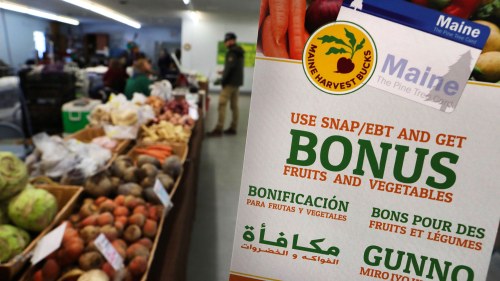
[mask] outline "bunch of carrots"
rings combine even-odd
[[[262,0],[260,10],[259,27],[261,34],[261,44],[262,50],[265,56],[301,60],[304,47],[309,37],[305,28],[306,0]]]
[[[150,145],[145,147],[137,148],[135,148],[134,152],[138,154],[140,154],[150,156],[156,158],[161,164],[167,158],[173,154],[173,150],[171,146],[167,145],[155,144],[154,145]]]

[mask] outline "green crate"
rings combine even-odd
[[[83,129],[89,124],[88,116],[96,105],[102,104],[100,100],[93,100],[85,99],[83,100],[77,100],[69,102],[63,105],[62,109],[62,113],[64,133],[74,133]]]

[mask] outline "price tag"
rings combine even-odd
[[[173,203],[172,203],[169,195],[162,184],[159,180],[157,178],[154,186],[154,191],[157,196],[164,206],[165,206],[167,212],[169,210],[173,207]]]
[[[31,259],[31,264],[35,265],[58,249],[60,248],[65,230],[67,226],[67,223],[64,223],[59,226],[47,234],[38,242],[36,247],[33,252],[33,255]]]
[[[116,271],[118,271],[123,268],[123,260],[122,258],[113,246],[105,236],[104,234],[101,234],[95,239],[94,243],[99,251],[102,253],[105,258],[114,269]]]

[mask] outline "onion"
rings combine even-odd
[[[307,31],[311,34],[315,32],[319,28],[324,25],[332,22],[336,20],[340,10],[343,0],[314,0],[309,6],[306,12],[305,25]]]

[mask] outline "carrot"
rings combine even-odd
[[[149,151],[145,151],[147,152],[140,152],[140,154],[145,155],[147,155],[155,158],[161,161],[163,161],[165,158],[170,156],[171,154],[164,153],[160,153]]]
[[[282,40],[285,35],[287,31],[289,18],[289,0],[269,0],[270,15],[272,19],[272,33],[274,40],[278,43],[283,43],[279,40]]]
[[[259,27],[260,28],[264,20],[268,14],[269,6],[269,0],[261,0],[260,10]]]
[[[306,44],[309,39],[310,35],[307,31],[307,30],[304,29],[303,38],[304,36],[304,41]]]
[[[305,0],[290,0],[289,24],[288,29],[289,51],[290,57],[291,59],[300,60],[302,59],[303,51],[306,42],[304,39],[305,26],[306,4]]]
[[[145,148],[148,150],[159,150],[172,152],[172,148],[170,146],[160,145],[152,145]]]
[[[275,41],[272,33],[272,29],[273,25],[271,16],[268,16],[264,21],[262,31],[262,46],[264,55],[266,56],[282,58],[289,58],[287,49],[287,45],[286,34],[282,36],[282,37],[279,41]]]

